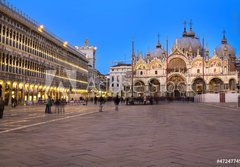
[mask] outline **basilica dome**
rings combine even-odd
[[[153,58],[157,57],[155,58],[162,58],[164,56],[165,52],[163,48],[162,49],[161,45],[159,41],[158,42],[155,49],[151,54],[151,57]]]
[[[231,59],[233,62],[236,58],[235,55],[235,51],[233,47],[229,44],[227,42],[227,38],[226,40],[225,33],[222,39],[222,43],[218,46],[217,47],[215,50],[218,57],[221,58]]]
[[[202,50],[202,48],[201,44],[199,40],[195,35],[194,31],[192,29],[192,22],[190,22],[190,28],[188,32],[186,30],[186,22],[184,22],[185,26],[184,25],[184,30],[181,38],[177,38],[176,41],[173,46],[173,49],[177,48],[181,50],[182,50],[183,53],[189,52],[187,53],[191,54],[192,52],[193,56],[196,56],[198,52],[198,50],[200,54]]]
[[[156,58],[154,57],[158,58],[161,58],[165,52],[162,48],[155,48],[155,50],[151,53],[151,57]]]
[[[174,45],[175,49],[177,47],[183,51],[183,52],[190,51],[188,52],[192,51],[193,53],[197,53],[198,50],[201,51],[202,47],[200,42],[198,38],[194,37],[186,36],[187,37],[182,37],[177,39]]]

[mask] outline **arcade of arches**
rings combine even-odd
[[[0,17],[0,92],[6,104],[11,104],[11,100],[12,98],[16,99],[18,104],[35,103],[41,99],[45,100],[49,94],[53,99],[60,98],[68,99],[72,93],[86,92],[88,78],[88,62],[84,54],[75,50],[75,49],[69,46],[64,46],[60,39],[45,30],[40,32],[37,24],[32,22],[19,13],[8,7],[10,6],[1,6]],[[47,83],[49,78],[51,78],[52,83]],[[74,81],[74,89],[71,87]],[[73,71],[74,75],[70,74]]]
[[[4,100],[6,105],[11,103],[11,99],[13,98],[17,100],[18,104],[25,104],[39,102],[39,100],[46,100],[49,95],[52,99],[57,99],[62,98],[68,100],[69,100],[70,89],[67,89],[63,87],[46,86],[38,84],[25,83],[21,82],[20,83],[16,82],[6,81],[0,80],[1,94]],[[79,93],[84,93],[83,91],[79,91],[74,89],[70,91],[72,92]]]
[[[194,74],[188,73],[195,69],[189,69],[189,65],[186,64],[185,60],[180,57],[176,57],[169,60],[168,68],[167,72],[158,73],[162,67],[154,68],[156,76],[152,77],[152,73],[148,70],[152,70],[152,68],[146,69],[141,68],[141,73],[144,73],[145,75],[138,79],[138,75],[136,75],[134,88],[135,96],[149,95],[154,96],[170,96],[174,97],[189,96],[194,96],[198,94],[209,93],[215,93],[226,92],[230,91],[233,92],[237,92],[237,82],[235,78],[226,79],[221,76],[221,74],[209,74],[206,72],[204,80],[201,74],[202,68],[202,59],[199,66],[194,66],[194,68],[198,68],[195,71],[198,73]],[[221,71],[220,67],[216,70],[209,69],[209,72],[216,71]],[[206,78],[212,76],[209,82]],[[211,66],[212,68],[217,69],[215,66]],[[145,68],[149,67],[145,64]],[[149,78],[148,77],[149,74],[151,74]],[[141,66],[141,64],[138,65]],[[146,70],[146,72],[143,71]],[[168,76],[165,75],[168,74]]]

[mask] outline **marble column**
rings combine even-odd
[[[9,96],[8,105],[11,105],[12,91],[12,85],[14,83],[9,84]]]
[[[25,94],[25,83],[23,83],[22,90],[22,95],[21,104],[25,105],[24,104]]]
[[[4,79],[2,86],[2,95],[4,101],[5,99],[5,91],[6,81]]]
[[[15,98],[17,102],[17,105],[19,103],[18,98],[18,83],[16,86],[15,94]]]

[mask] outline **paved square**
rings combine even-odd
[[[197,103],[165,103],[163,104],[150,106],[150,105],[129,106],[121,105],[119,112],[115,112],[112,104],[105,105],[105,111],[101,113],[96,111],[99,109],[95,106],[82,106],[68,107],[65,114],[56,114],[44,115],[42,107],[27,111],[11,111],[7,112],[3,120],[0,120],[0,166],[5,167],[101,167],[195,167],[240,166],[240,164],[217,164],[217,159],[222,159],[235,158],[240,159],[240,110],[226,106],[201,104]]]

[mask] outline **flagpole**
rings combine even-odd
[[[204,70],[205,66],[205,59],[204,46],[204,38],[203,36],[202,43],[203,47],[202,50],[202,54],[203,60],[202,58],[203,62],[202,60],[202,65],[203,77],[202,75],[203,79],[203,87],[202,94],[204,94],[205,85],[204,87],[205,80],[204,82],[205,72]]]
[[[132,41],[132,70],[131,83],[131,95],[133,101],[133,85],[134,71],[134,56],[135,58],[134,49],[134,38]]]
[[[167,90],[168,76],[168,37],[167,35],[166,42],[166,88]]]

